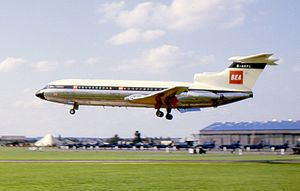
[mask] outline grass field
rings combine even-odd
[[[115,160],[119,161],[128,160],[180,160],[196,160],[194,161],[203,160],[300,160],[300,155],[284,155],[269,153],[265,153],[258,155],[244,152],[245,154],[241,156],[237,154],[225,154],[222,152],[216,154],[194,155],[188,154],[188,151],[176,152],[172,152],[168,153],[163,151],[146,151],[142,152],[138,151],[105,151],[89,151],[64,150],[47,148],[40,151],[31,151],[26,148],[20,148],[0,147],[0,161],[7,160]]]
[[[34,152],[18,148],[0,148],[0,160],[60,160],[114,160],[114,163],[66,163],[68,162],[56,163],[51,162],[47,163],[0,162],[0,190],[68,190],[169,190],[270,190],[274,191],[279,190],[299,190],[298,181],[300,177],[300,163],[271,163],[259,162],[262,160],[299,160],[299,156],[285,155],[246,155],[241,156],[224,154],[190,155],[185,152],[175,152],[171,153],[159,152],[137,152],[103,151],[98,152],[84,151],[80,152],[68,151],[49,150],[41,152]],[[155,161],[152,163],[119,163],[120,160],[150,160]],[[245,163],[227,163],[222,160],[253,160],[255,159],[259,160],[257,162]],[[216,160],[220,159],[219,163],[198,163],[197,160]],[[180,162],[172,163],[167,161],[174,160],[196,160],[191,163]]]

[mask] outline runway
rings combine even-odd
[[[131,164],[129,163],[135,164],[139,163],[141,164],[145,164],[166,163],[300,163],[300,160],[1,160],[0,163],[104,163],[102,164],[108,163],[115,164]]]

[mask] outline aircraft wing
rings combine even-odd
[[[183,92],[188,90],[188,87],[181,86],[177,86],[175,87],[169,88],[164,90],[152,93],[148,95],[132,95],[125,98],[125,100],[127,100],[133,103],[147,104],[156,106],[158,103],[161,107],[161,105],[169,105],[173,106],[174,104],[174,100],[176,103],[176,99],[175,95],[177,95]]]

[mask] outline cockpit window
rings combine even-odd
[[[52,89],[56,87],[53,85],[48,85],[44,88],[47,89]]]

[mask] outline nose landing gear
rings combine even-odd
[[[76,103],[74,103],[73,106],[72,110],[71,108],[69,112],[72,116],[73,115],[77,112],[75,111],[79,109],[79,105]]]

